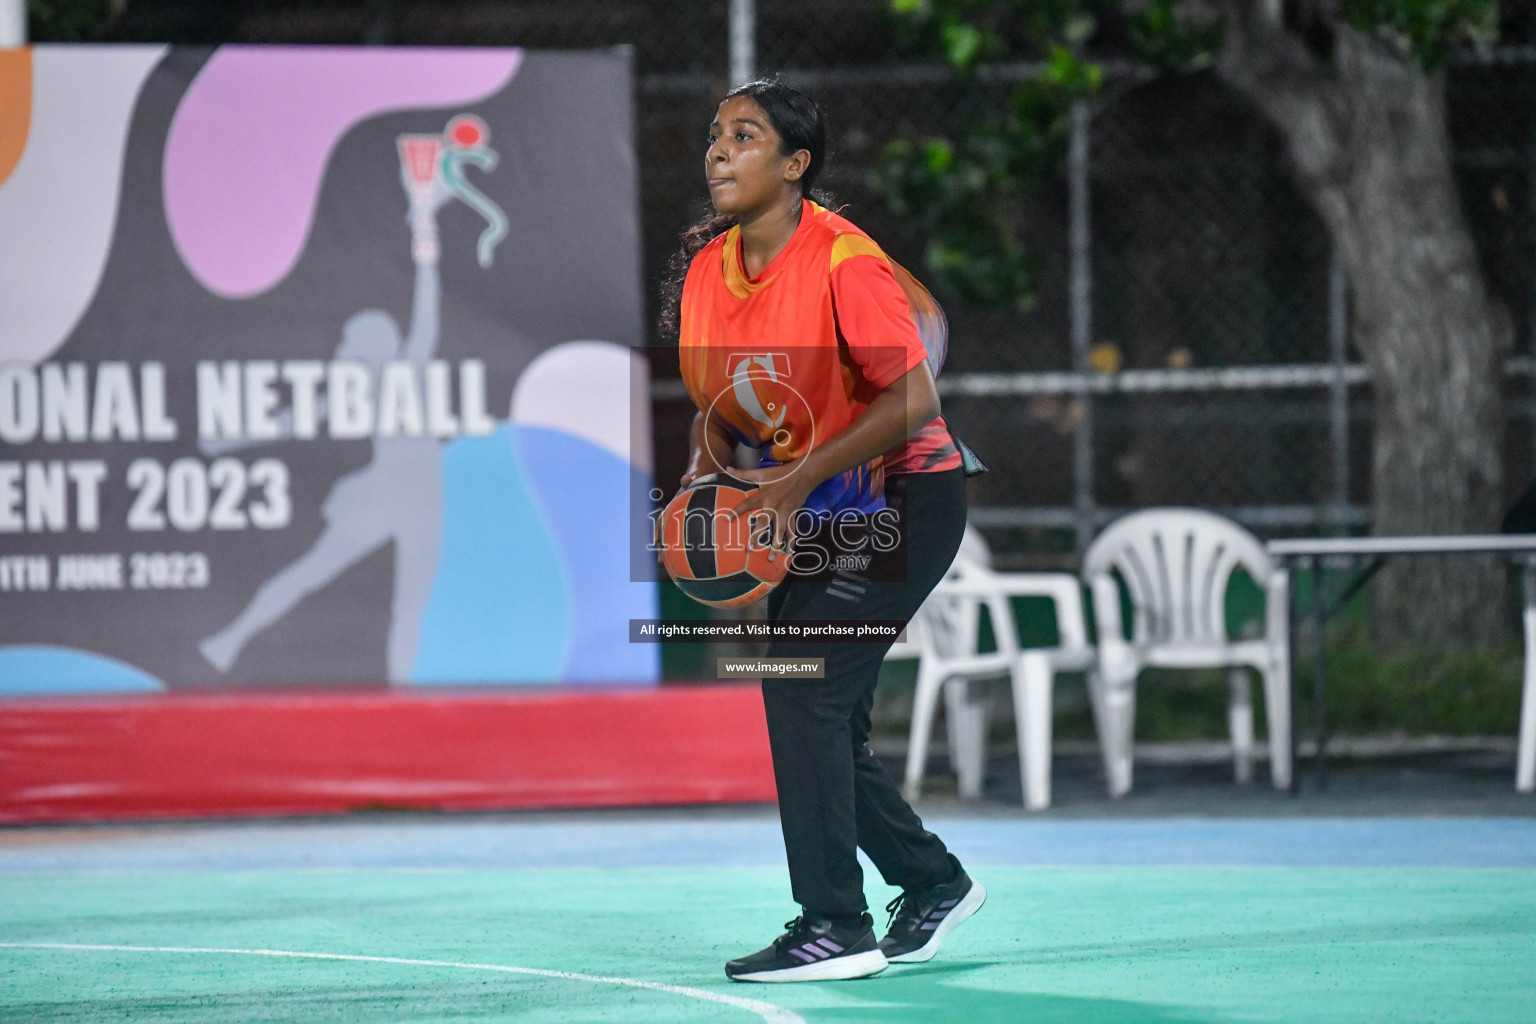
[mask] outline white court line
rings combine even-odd
[[[362,955],[280,950],[167,947],[89,944],[0,942],[0,948],[135,952],[185,954],[219,954],[379,963],[488,971],[608,984],[659,991],[727,1005],[757,1014],[768,1024],[807,1024],[801,1016],[787,1009],[765,1002],[717,993],[701,989],[626,978],[514,966]]]

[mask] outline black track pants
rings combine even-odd
[[[871,643],[775,642],[767,649],[768,657],[825,658],[825,679],[764,679],[762,687],[793,897],[811,915],[838,917],[858,915],[867,908],[855,847],[863,849],[889,885],[921,889],[950,880],[957,865],[938,836],[928,832],[867,744],[875,684],[889,641]],[[952,562],[963,535],[966,519],[965,480],[960,468],[949,472],[893,475],[886,482],[887,504],[903,512],[904,582],[863,582],[849,575],[831,583],[789,579],[769,596],[771,619],[910,619]]]

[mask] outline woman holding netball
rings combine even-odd
[[[924,291],[853,224],[809,198],[826,158],[825,126],[815,103],[784,84],[763,80],[734,89],[722,102],[709,129],[706,172],[714,214],[684,235],[685,267],[664,301],[663,330],[678,332],[684,380],[697,406],[685,483],[728,468],[738,442],[761,449],[760,468],[730,471],[758,486],[736,513],[768,518],[782,550],[837,552],[855,543],[869,559],[837,562],[864,568],[788,577],[768,598],[772,620],[910,619],[948,568],[960,544],[967,516],[961,449],[942,418],[933,373],[942,356],[942,316]],[[927,961],[953,927],[979,910],[986,896],[936,835],[926,830],[866,742],[877,675],[890,642],[775,642],[768,657],[824,658],[824,679],[764,679],[762,687],[793,897],[803,910],[769,947],[726,964],[726,974],[740,981],[808,981],[864,977],[895,962]],[[876,940],[855,848],[862,848],[889,884],[901,887],[885,936]],[[881,546],[877,535],[830,529],[832,519],[892,515],[898,542]]]

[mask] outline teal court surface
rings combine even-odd
[[[802,985],[734,985],[722,975],[723,961],[766,944],[793,913],[773,809],[447,817],[374,815],[336,820],[0,829],[0,1021],[146,1021],[885,1022],[925,1021],[1210,1024],[1221,1022],[1522,1022],[1536,1021],[1536,818],[1347,818],[1051,820],[936,814],[927,819],[990,891],[989,903],[928,964],[896,965],[870,980]],[[866,889],[879,925],[891,891],[866,864]]]

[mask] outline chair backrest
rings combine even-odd
[[[990,549],[982,533],[974,526],[967,524],[962,541],[948,575],[961,571],[968,565],[975,565],[985,568],[992,568],[992,558]]]
[[[1084,557],[1083,572],[1099,603],[1113,589],[1096,586],[1094,580],[1118,573],[1128,591],[1133,611],[1131,638],[1137,644],[1205,644],[1226,642],[1225,597],[1233,570],[1241,565],[1262,588],[1274,572],[1273,562],[1253,534],[1225,518],[1203,510],[1186,508],[1156,508],[1133,513],[1114,522],[1092,542]],[[1106,609],[1096,609],[1102,632]],[[1112,621],[1119,622],[1119,607],[1113,610]]]

